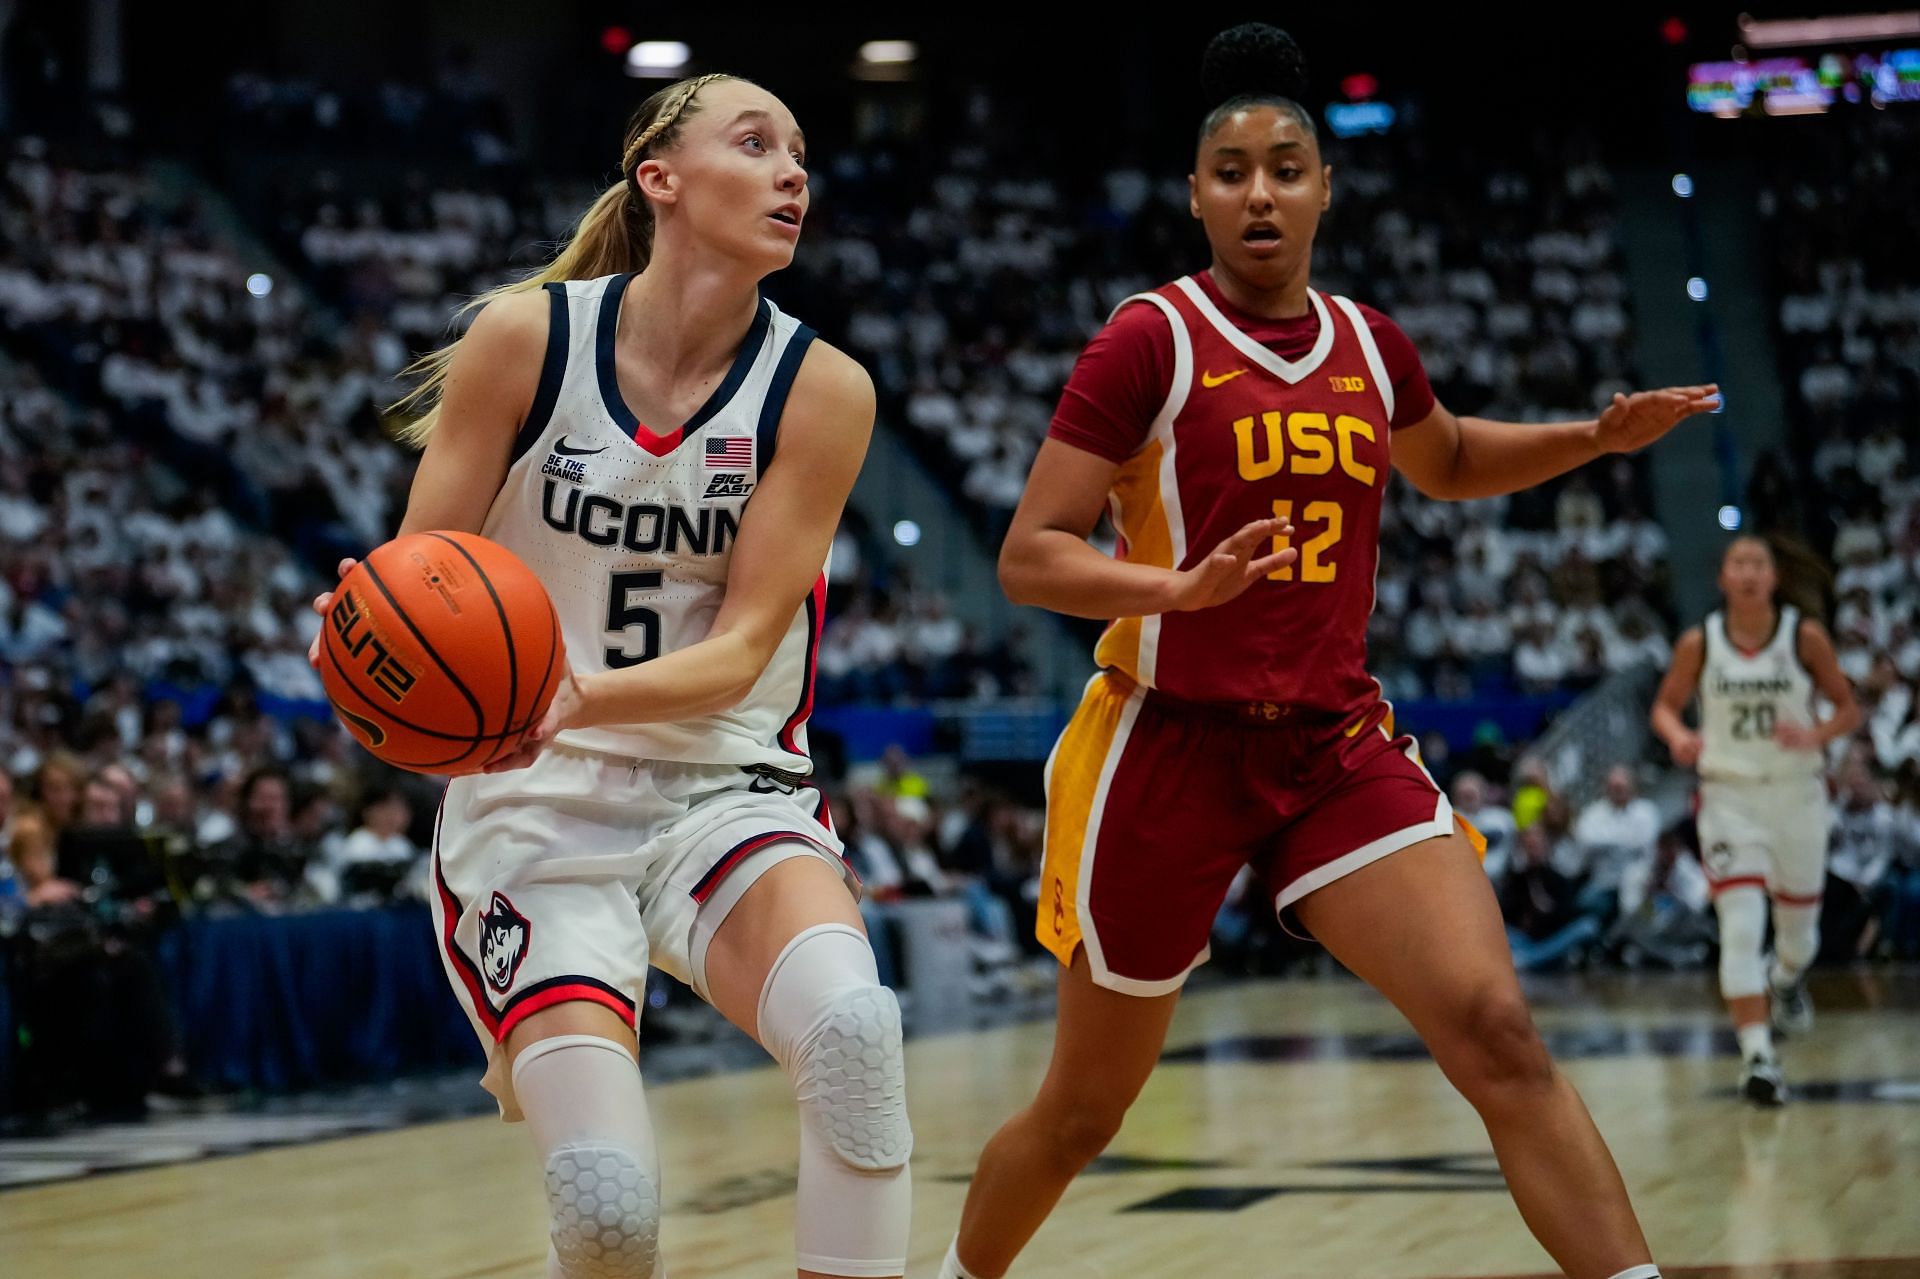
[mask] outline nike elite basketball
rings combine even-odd
[[[319,672],[338,717],[365,748],[386,763],[416,772],[454,775],[476,772],[513,750],[547,710],[566,666],[559,622],[545,588],[520,558],[496,543],[472,534],[446,531],[404,535],[374,550],[339,583],[324,621]]]

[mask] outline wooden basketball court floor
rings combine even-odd
[[[1114,1276],[1281,1276],[1302,1279],[1472,1279],[1554,1273],[1512,1208],[1475,1115],[1448,1087],[1390,1008],[1350,979],[1218,985],[1189,995],[1175,1023],[1166,1059],[1108,1155],[1073,1188],[1013,1273],[1062,1279]],[[1828,974],[1814,988],[1822,1011],[1814,1035],[1785,1049],[1798,1100],[1783,1112],[1755,1112],[1731,1095],[1737,1065],[1705,975],[1564,979],[1534,988],[1537,1020],[1611,1141],[1668,1279],[1906,1279],[1920,1270],[1920,973]],[[538,1173],[522,1132],[484,1117],[0,1194],[0,1274],[41,1279],[112,1275],[535,1279],[543,1273],[544,1213]],[[666,1175],[665,1253],[674,1279],[789,1275],[794,1117],[784,1078],[769,1068],[667,1084],[651,1091]],[[954,1229],[975,1155],[998,1121],[1028,1098],[1050,1048],[1050,1022],[915,1039],[909,1048],[916,1181],[910,1276],[931,1276]]]

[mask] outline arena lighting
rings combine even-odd
[[[1341,82],[1341,91],[1350,101],[1359,102],[1373,98],[1379,92],[1379,83],[1376,77],[1368,73],[1358,73],[1345,77]]]
[[[1688,295],[1694,302],[1704,302],[1708,296],[1708,289],[1707,282],[1702,277],[1696,276],[1688,279],[1686,289]]]
[[[677,78],[685,71],[691,60],[691,49],[686,43],[675,41],[639,41],[630,48],[627,55],[626,74],[636,78]]]
[[[1689,34],[1687,26],[1683,20],[1676,16],[1668,18],[1662,22],[1660,30],[1663,39],[1668,45],[1678,46],[1685,42]]]
[[[894,539],[898,545],[909,548],[917,545],[921,540],[922,530],[915,521],[904,519],[895,523],[892,530]]]
[[[875,40],[864,43],[860,48],[859,57],[862,62],[876,65],[910,63],[918,59],[918,50],[916,42],[905,40]]]
[[[919,54],[918,43],[908,40],[872,40],[862,44],[851,70],[854,79],[869,81],[904,81],[912,79]]]
[[[265,298],[270,294],[274,286],[272,278],[264,273],[255,272],[246,279],[246,288],[250,295],[256,298]]]
[[[1675,195],[1683,199],[1691,198],[1695,189],[1693,179],[1686,173],[1676,173],[1671,180],[1672,189]]]
[[[1717,513],[1717,520],[1720,527],[1729,532],[1736,531],[1742,526],[1742,513],[1739,507],[1731,504],[1720,506]]]
[[[1737,25],[1743,42],[1751,47],[1768,48],[1843,43],[1866,43],[1920,35],[1920,10],[1873,14],[1859,14],[1807,19],[1757,20],[1744,14],[1738,18]]]
[[[634,43],[634,37],[628,29],[617,25],[613,25],[606,28],[601,35],[600,42],[603,48],[610,54],[617,56],[627,53]]]

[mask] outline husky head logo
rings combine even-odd
[[[531,924],[502,893],[496,891],[492,895],[488,909],[480,918],[480,934],[482,967],[489,985],[497,992],[504,993],[509,989],[527,951]]]

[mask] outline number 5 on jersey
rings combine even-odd
[[[1307,503],[1301,514],[1303,523],[1324,525],[1322,530],[1303,544],[1297,562],[1284,565],[1268,574],[1268,581],[1294,581],[1296,565],[1302,582],[1324,583],[1336,580],[1338,566],[1322,557],[1343,537],[1343,511],[1338,503],[1327,499]],[[1292,523],[1294,503],[1290,500],[1274,500],[1273,505],[1274,516]],[[1273,550],[1276,554],[1291,545],[1291,535],[1281,534],[1273,538]]]
[[[634,571],[611,573],[608,598],[607,631],[620,639],[620,646],[608,646],[603,653],[608,670],[634,666],[656,658],[660,651],[660,633],[659,616],[656,610],[632,602],[635,593],[659,590],[663,584],[663,573],[659,571]],[[634,627],[640,628],[640,652],[636,654],[629,649],[628,632]]]

